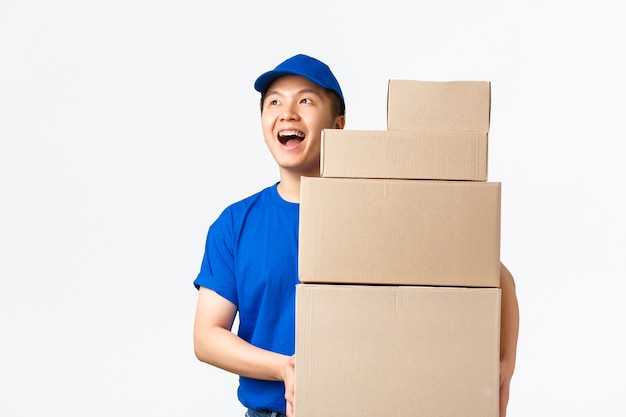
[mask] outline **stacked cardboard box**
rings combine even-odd
[[[500,183],[487,181],[487,148],[490,112],[490,82],[426,82],[407,80],[390,80],[388,87],[387,131],[323,130],[320,178],[302,178],[300,211],[299,284],[296,295],[296,417],[381,415],[435,417],[498,416],[500,309]]]

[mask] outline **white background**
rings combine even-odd
[[[347,101],[347,129],[385,129],[387,79],[430,80],[488,80],[493,83],[488,180],[502,182],[502,259],[517,279],[521,324],[517,369],[513,380],[509,416],[616,416],[625,414],[624,294],[626,239],[624,194],[626,123],[626,26],[617,1],[408,1],[390,0],[373,4],[319,0],[314,2],[242,1],[0,1],[0,416],[244,416],[235,394],[236,377],[196,361],[191,345],[196,292],[191,283],[199,269],[207,227],[226,205],[275,182],[278,172],[262,141],[255,77],[300,51],[327,61],[341,82]]]

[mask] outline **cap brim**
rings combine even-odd
[[[308,77],[295,71],[279,70],[272,70],[265,73],[258,77],[254,84],[254,88],[259,92],[264,93],[273,81],[283,76],[290,75],[295,75],[302,76],[308,79]]]

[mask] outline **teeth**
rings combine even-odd
[[[304,134],[301,132],[294,130],[284,130],[286,131],[281,131],[279,132],[279,136],[283,137],[290,136],[304,137]]]

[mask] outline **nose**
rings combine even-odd
[[[284,103],[281,110],[281,120],[296,120],[298,117],[297,109],[296,107],[296,103],[289,101],[285,103]]]

